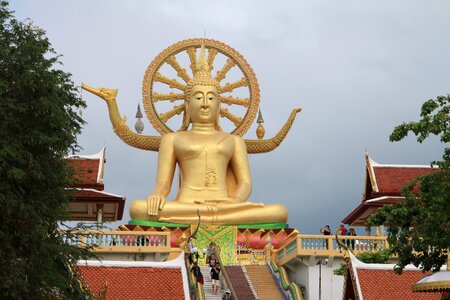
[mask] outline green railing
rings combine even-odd
[[[192,300],[205,300],[205,296],[203,286],[202,284],[198,284],[197,279],[191,269],[189,265],[189,262],[185,258],[185,262],[188,274],[189,287],[191,292],[191,296],[192,294],[194,295],[194,299]]]
[[[274,273],[278,274],[281,286],[282,287],[284,291],[289,292],[292,297],[293,300],[303,300],[303,299],[300,287],[295,283],[290,281],[284,268],[285,267],[278,267],[274,262],[270,262],[269,264]]]

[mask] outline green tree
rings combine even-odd
[[[389,262],[390,254],[388,250],[383,250],[379,251],[369,252],[364,252],[357,255],[356,256],[357,259],[365,263],[378,264],[386,264]],[[346,264],[342,263],[339,268],[338,268],[333,271],[334,275],[338,275],[342,276],[345,275],[346,269]]]
[[[69,196],[64,187],[70,186],[71,171],[64,162],[68,152],[77,150],[76,135],[80,132],[83,121],[77,113],[78,109],[85,106],[68,74],[58,68],[61,63],[42,29],[34,26],[31,21],[21,22],[15,19],[6,1],[0,1],[0,205],[0,299],[22,299],[85,298],[86,292],[77,275],[72,270],[78,259],[91,257],[88,250],[66,244],[58,231],[60,225],[59,221],[65,219]]]
[[[436,271],[445,263],[450,245],[449,230],[450,208],[450,149],[445,147],[442,161],[431,162],[439,170],[429,175],[421,176],[401,189],[401,194],[406,197],[403,202],[385,206],[379,210],[369,220],[368,225],[377,225],[384,224],[388,225],[388,240],[390,247],[390,253],[398,255],[398,262],[395,269],[400,274],[406,265],[411,263],[425,271],[431,270]],[[435,101],[431,99],[425,102],[422,107],[419,121],[415,122],[405,123],[396,127],[390,136],[390,141],[399,141],[405,138],[410,132],[414,133],[419,143],[423,142],[431,135],[439,136],[441,142],[445,144],[450,141],[450,95],[436,97]],[[415,187],[420,191],[417,193],[412,192]]]

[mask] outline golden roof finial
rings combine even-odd
[[[258,118],[257,119],[257,123],[259,124],[256,130],[256,132],[258,139],[262,140],[265,134],[265,129],[263,125],[264,122],[261,111],[259,108]]]
[[[264,120],[262,116],[261,109],[259,109],[258,117],[257,119],[257,123],[260,124],[264,123]]]

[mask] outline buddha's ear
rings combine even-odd
[[[182,127],[181,125],[180,131],[185,131],[187,130],[189,126],[191,121],[190,117],[189,106],[189,102],[187,101],[185,101],[185,112],[183,116]]]
[[[219,123],[220,115],[220,108],[221,106],[219,101],[219,107],[217,111],[217,114],[215,120],[214,126],[216,130],[221,131],[222,131],[222,130]]]

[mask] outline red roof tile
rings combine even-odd
[[[106,299],[110,300],[115,299],[133,299],[137,300],[142,299],[185,299],[183,287],[181,268],[136,267],[126,267],[84,266],[79,266],[79,270],[87,283],[94,293],[98,294],[103,287],[106,281],[107,287]]]
[[[396,274],[393,270],[395,264],[369,264],[359,261],[351,252],[347,252],[349,257],[345,258],[347,266],[347,275],[344,284],[344,299],[384,300],[395,300],[399,299],[406,300],[427,300],[440,299],[440,293],[414,293],[412,290],[413,283],[414,284],[425,276],[423,272],[413,266],[406,266],[401,275]]]
[[[80,186],[103,185],[98,179],[99,170],[100,166],[100,159],[70,159],[66,162],[73,168],[75,172],[74,177],[75,179],[81,181],[75,185]]]
[[[373,169],[374,169],[375,177],[378,188],[378,193],[381,194],[396,195],[400,195],[401,188],[415,179],[419,176],[427,175],[437,171],[439,168],[413,167],[405,167],[397,166],[393,167],[383,166],[374,166]],[[417,188],[415,191],[418,192]]]
[[[374,213],[378,208],[390,203],[394,203],[402,200],[405,198],[394,198],[401,196],[400,192],[403,187],[418,177],[430,174],[439,171],[439,168],[425,165],[399,165],[381,164],[372,160],[366,151],[365,157],[366,161],[366,170],[365,189],[363,195],[362,203],[343,219],[343,223],[355,226],[363,226],[370,214]],[[371,203],[366,202],[373,199],[380,199],[379,201]],[[412,192],[418,193],[417,187]],[[388,199],[381,199],[385,195]]]
[[[357,269],[357,273],[358,279],[361,289],[362,296],[364,300],[387,300],[391,299],[414,300],[425,300],[440,299],[440,293],[416,293],[412,292],[412,285],[425,276],[420,270],[406,270],[400,275],[395,274],[391,267],[388,268],[391,268],[382,270],[378,269]]]

